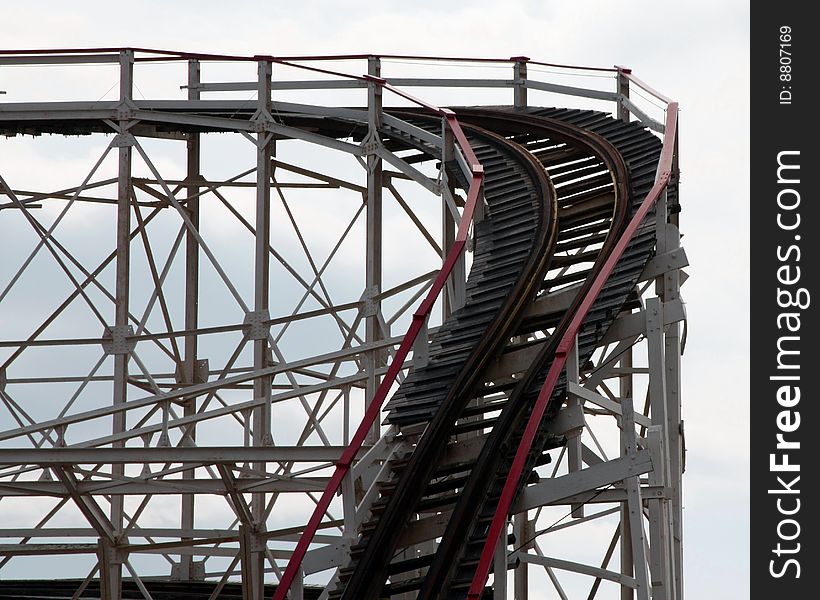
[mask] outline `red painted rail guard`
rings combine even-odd
[[[433,112],[445,117],[470,168],[472,177],[464,209],[455,240],[438,275],[424,300],[413,315],[411,324],[349,445],[335,465],[335,469],[303,533],[300,537],[272,600],[285,600],[309,546],[313,539],[325,513],[363,443],[369,430],[381,412],[381,407],[426,319],[430,313],[454,266],[464,249],[469,228],[484,178],[483,168],[478,161],[453,111],[436,107],[424,102],[378,78],[365,75],[365,78]]]
[[[489,574],[489,569],[493,559],[496,544],[502,529],[506,526],[507,516],[529,452],[544,413],[578,331],[586,316],[623,253],[644,219],[670,181],[677,126],[678,103],[670,102],[667,108],[664,140],[656,182],[632,219],[598,274],[558,345],[555,358],[549,370],[520,442],[510,471],[508,475],[484,545],[481,557],[468,592],[468,600],[476,600],[480,598]]]

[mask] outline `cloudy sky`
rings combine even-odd
[[[689,318],[689,337],[684,360],[684,404],[689,468],[685,477],[685,538],[687,595],[691,598],[740,598],[748,595],[748,280],[749,26],[748,3],[735,0],[678,2],[530,1],[449,3],[440,1],[302,2],[199,1],[119,3],[45,1],[0,3],[4,48],[136,46],[214,53],[293,55],[299,54],[394,53],[502,57],[525,55],[540,61],[605,66],[624,65],[681,105],[681,227],[691,266],[684,292]]]

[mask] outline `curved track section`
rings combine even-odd
[[[410,373],[389,404],[389,419],[411,443],[413,451],[391,464],[391,477],[382,486],[369,521],[363,524],[349,564],[342,568],[331,598],[381,598],[417,591],[422,598],[464,598],[520,434],[555,351],[552,341],[560,338],[592,278],[605,260],[640,199],[653,183],[661,142],[640,127],[614,120],[602,112],[550,109],[516,112],[499,109],[461,109],[458,115],[473,126],[465,129],[485,170],[486,218],[476,226],[475,258],[468,282],[467,303],[444,324],[431,345],[429,365]],[[648,228],[634,239],[590,313],[579,336],[579,359],[587,361],[613,319],[623,307],[653,249],[653,232]],[[545,451],[562,443],[546,429],[566,391],[561,381],[530,456],[527,472],[550,460]],[[442,540],[436,549],[423,543],[432,530]],[[564,309],[546,311],[538,307],[553,299]]]
[[[590,253],[598,241],[602,241],[592,268],[581,280],[582,269],[576,277],[583,282],[570,307],[563,315],[542,349],[512,391],[465,484],[435,557],[424,579],[420,598],[464,598],[469,586],[520,437],[555,353],[555,341],[560,339],[586,290],[628,221],[654,182],[654,170],[660,155],[660,142],[634,125],[616,122],[603,115],[578,111],[541,111],[551,117],[562,116],[570,123],[581,123],[586,131],[598,131],[617,151],[618,162],[623,166],[612,171],[619,180],[628,172],[629,184],[625,200],[616,204],[609,232],[601,239],[602,233],[590,234],[581,254]],[[648,227],[634,238],[586,319],[578,336],[578,359],[581,366],[589,361],[601,338],[628,298],[652,252],[655,232]],[[531,146],[549,129],[548,118],[498,117],[490,117],[496,130],[512,136],[526,147]],[[554,391],[549,411],[544,417],[539,435],[531,449],[526,472],[533,470],[549,443],[548,425],[558,412],[566,392],[566,380],[562,377]],[[580,204],[574,187],[564,186],[571,194],[563,196],[559,187],[559,227],[562,232],[561,217]],[[549,294],[559,284],[567,282],[569,277],[565,274],[545,283]],[[531,324],[518,333],[530,337],[536,333]],[[477,113],[475,119],[486,125],[487,117]],[[580,205],[590,201],[582,198]]]

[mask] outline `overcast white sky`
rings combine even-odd
[[[739,1],[635,2],[578,1],[573,2],[528,1],[451,3],[436,1],[259,2],[202,0],[195,2],[1,2],[0,9],[3,48],[138,46],[213,53],[276,54],[401,53],[508,57],[522,54],[541,61],[606,66],[627,65],[646,82],[681,103],[682,233],[691,265],[684,292],[689,318],[689,335],[684,362],[684,410],[688,451],[688,470],[685,476],[685,537],[687,597],[694,598],[739,598],[748,596],[748,508],[749,194],[748,183],[749,124],[749,3]]]

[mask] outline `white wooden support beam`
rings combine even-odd
[[[336,542],[312,549],[307,552],[302,563],[303,574],[308,575],[320,572],[330,568],[343,566],[347,558],[351,543],[350,539],[344,538]]]
[[[383,125],[382,88],[374,81],[368,81],[368,134],[363,144],[366,154],[367,178],[366,213],[366,250],[365,279],[366,293],[372,300],[373,305],[365,318],[365,328],[366,342],[375,342],[383,337],[379,321],[381,302],[376,298],[381,291],[382,281],[382,214],[383,154],[390,155],[381,145],[379,130]],[[365,356],[365,369],[367,373],[366,404],[372,402],[381,379],[376,372],[384,361],[384,353],[374,349]],[[368,74],[374,77],[380,77],[381,71],[380,59],[371,56],[368,60]],[[380,432],[379,425],[377,421],[368,433],[367,442],[374,445],[378,439]],[[390,160],[397,158],[391,155]]]
[[[634,115],[642,124],[656,132],[663,134],[665,129],[665,125],[651,117],[628,98],[629,97],[619,96],[619,106],[623,106],[625,110]]]
[[[643,508],[641,488],[637,476],[630,476],[623,481],[627,492],[627,498],[625,514],[628,527],[629,547],[631,551],[630,560],[626,561],[631,563],[637,585],[637,600],[649,600],[650,594],[649,575],[645,550],[645,543],[643,525]],[[621,401],[622,409],[622,432],[625,456],[627,458],[638,456],[633,401],[632,396],[624,396]],[[631,591],[625,595],[622,588],[622,597],[632,597]]]
[[[611,460],[599,465],[593,466],[559,477],[547,479],[541,482],[525,487],[513,508],[515,513],[560,501],[571,497],[586,496],[588,500],[602,487],[615,484],[629,477],[636,477],[652,470],[653,465],[650,453],[644,450],[635,454]]]
[[[601,343],[604,344],[612,343],[634,337],[646,332],[646,315],[644,310],[636,311],[638,312],[622,314],[616,318],[602,339]],[[663,315],[664,327],[686,319],[686,310],[685,305],[680,297],[663,304]]]
[[[251,508],[237,489],[236,481],[230,468],[227,465],[221,464],[216,466],[220,474],[226,492],[230,501],[231,507],[237,518],[242,524],[252,527],[254,523],[254,516],[251,511]]]
[[[373,150],[373,155],[386,162],[411,179],[432,193],[438,195],[440,192],[440,185],[396,155],[385,148],[379,143],[375,143]]]
[[[657,465],[650,476],[650,483],[656,485],[666,485],[669,469],[666,452],[667,444],[667,414],[665,364],[665,352],[663,334],[663,306],[659,298],[649,298],[646,304],[646,332],[648,347],[650,412],[653,426],[649,430],[653,439],[648,438],[650,445],[654,442],[656,456],[661,459],[661,463]],[[653,596],[665,600],[674,600],[674,590],[671,584],[670,558],[669,551],[671,541],[669,537],[671,532],[667,524],[669,517],[666,499],[649,500],[650,528],[650,571],[652,580]]]
[[[668,507],[672,523],[670,539],[672,545],[670,559],[675,599],[683,599],[683,538],[682,515],[682,477],[685,461],[684,453],[680,363],[681,359],[681,324],[676,320],[667,324],[667,312],[672,305],[681,302],[680,287],[684,280],[682,271],[678,268],[669,268],[658,274],[657,285],[663,305],[664,313],[664,348],[666,408],[666,437],[668,460],[668,484],[671,490],[671,498]],[[656,234],[660,238],[662,233],[663,240],[661,244],[666,250],[665,254],[669,256],[685,254],[680,244],[680,233],[676,224],[667,222],[665,228]],[[673,263],[675,267],[680,263]]]
[[[615,582],[631,588],[635,588],[639,585],[636,580],[625,575],[604,569],[576,562],[526,553],[518,553],[517,556],[524,562],[586,575]]]
[[[583,428],[568,432],[567,437],[567,449],[568,467],[569,473],[579,472],[583,467],[582,434]],[[580,378],[580,369],[578,351],[578,337],[576,335],[566,361],[566,377],[568,386],[572,384],[578,385]],[[572,518],[582,518],[584,515],[584,508],[583,504],[577,504],[572,507]],[[581,402],[577,396],[568,395],[567,405],[571,407],[576,406],[580,406]]]
[[[619,365],[623,372],[619,379],[619,394],[622,399],[622,412],[620,436],[621,450],[622,455],[626,455],[630,451],[630,447],[636,449],[635,439],[636,435],[633,414],[632,400],[634,392],[632,368],[633,362],[633,347],[625,351],[620,360]],[[634,562],[632,544],[632,531],[630,525],[630,511],[628,503],[622,503],[619,508],[621,520],[619,524],[620,550],[620,561],[621,573],[632,577],[634,573]],[[634,590],[627,586],[621,586],[620,595],[620,600],[634,600]],[[624,480],[626,485],[637,484],[637,481]],[[628,403],[628,407],[624,408],[623,403]]]
[[[256,180],[253,314],[269,318],[270,288],[270,254],[269,250],[271,233],[270,188],[272,173],[271,159],[275,148],[273,137],[266,129],[273,121],[271,114],[271,96],[272,62],[260,59],[257,63],[257,109],[251,120],[257,132],[255,141],[256,159]],[[235,507],[237,514],[248,534],[240,539],[252,545],[242,553],[242,570],[249,578],[243,580],[243,592],[248,600],[264,600],[264,560],[265,542],[259,539],[258,532],[264,527],[266,496],[261,492],[252,493],[249,505],[245,504],[243,497],[237,493],[232,474],[226,466],[219,466],[222,476],[231,486],[229,493]],[[272,420],[271,377],[266,374],[254,379],[254,397],[262,401],[252,412],[253,434],[252,445],[256,447],[273,446],[271,424]],[[259,372],[270,365],[269,327],[259,327],[263,335],[252,336],[254,369]],[[265,466],[263,462],[252,463],[255,470],[262,472]]]
[[[123,560],[119,550],[103,539],[99,539],[98,560],[100,579],[100,592],[103,597],[108,598],[121,598],[121,584]]]
[[[199,318],[199,272],[200,258],[198,241],[191,231],[186,231],[185,250],[185,308],[184,321],[186,330],[193,332],[198,328]],[[201,171],[201,141],[199,133],[186,134],[186,187],[186,205],[193,229],[199,231],[200,221],[200,188],[194,185],[202,180]],[[198,376],[198,368],[203,362],[198,360],[198,334],[192,333],[184,337],[184,352],[179,370],[180,374],[179,383],[187,385],[206,380],[208,376]],[[181,515],[180,524],[183,529],[193,529],[195,517],[195,494],[186,494],[181,497]],[[188,100],[196,100],[200,99],[200,92],[196,87],[200,81],[201,67],[199,60],[188,60]],[[193,579],[194,565],[192,556],[182,556],[174,575],[181,580]],[[183,405],[183,415],[187,417],[195,416],[197,407],[195,397],[185,401]],[[194,424],[187,430],[186,443],[193,446],[196,442],[196,425]],[[195,479],[195,470],[187,470],[182,473],[182,479]]]
[[[646,335],[648,343],[649,388],[650,406],[650,412],[653,425],[666,426],[666,410],[665,355],[663,335],[664,307],[659,298],[649,298],[646,303],[645,315],[646,319]]]
[[[577,384],[568,383],[568,394],[582,400],[596,405],[610,412],[614,415],[622,415],[622,405],[612,400],[584,387]],[[641,414],[635,414],[634,418],[637,423],[644,426],[648,426],[652,423],[649,418]]]
[[[289,600],[304,600],[304,582],[305,572],[304,568],[300,568],[294,580],[291,585],[288,596]],[[307,559],[306,555],[305,559]]]
[[[608,464],[619,472],[615,474],[606,474],[606,465],[587,468],[578,473],[544,481],[527,487],[522,496],[512,509],[513,514],[517,514],[542,506],[564,506],[578,503],[599,504],[626,503],[628,495],[626,489],[618,484],[622,479],[647,473],[653,468],[648,450],[642,452],[633,461],[634,468],[625,469],[623,463]],[[411,522],[403,532],[399,542],[402,547],[437,538],[443,534],[449,520],[449,514],[439,513]],[[641,486],[640,493],[643,499],[666,497],[668,490],[658,486]],[[549,491],[553,484],[560,479],[560,489]],[[596,482],[602,482],[598,488]],[[579,478],[580,472],[585,474]],[[617,487],[602,487],[612,485]]]
[[[463,307],[466,301],[466,254],[463,250],[455,262],[448,281],[448,289],[451,295],[451,310],[457,310]]]
[[[130,248],[132,176],[132,143],[126,143],[119,146],[118,153],[117,213],[116,222],[115,327],[119,329],[129,325],[130,268]],[[120,70],[118,119],[117,124],[120,133],[125,133],[130,117],[126,108],[133,99],[133,80],[134,54],[132,50],[122,50],[120,54]],[[129,352],[114,354],[114,375],[113,406],[122,406],[128,402]],[[103,592],[118,598],[121,592],[122,572],[122,561],[113,559],[108,562],[107,587]],[[111,500],[109,514],[115,538],[119,538],[124,528],[124,497],[115,495]],[[117,412],[112,417],[112,435],[118,435],[126,430],[125,412]],[[124,476],[124,466],[112,464],[111,471],[115,479]],[[124,442],[117,441],[111,445],[116,448],[124,446]],[[109,549],[107,555],[114,551]],[[110,542],[105,541],[103,547]]]
[[[664,275],[667,273],[681,269],[689,265],[688,258],[683,247],[675,247],[666,252],[658,254],[648,261],[638,281],[647,281]],[[671,300],[671,298],[665,298],[666,301]],[[676,231],[678,230],[672,226]]]
[[[342,481],[341,486],[343,514],[344,527],[343,531],[345,536],[356,537],[357,521],[355,483],[352,469],[347,471]]]
[[[269,447],[217,446],[150,447],[146,448],[131,447],[106,449],[105,464],[125,464],[164,463],[183,464],[195,466],[215,464],[232,464],[248,460],[254,462],[264,461],[272,464],[289,462],[333,462],[338,460],[345,448],[344,446],[290,446],[278,445],[274,454]],[[71,446],[50,448],[0,448],[0,466],[11,465],[30,465],[51,466],[71,464],[82,464],[89,465],[98,464],[102,458],[96,448]],[[362,458],[373,448],[364,446],[356,456]]]
[[[109,478],[92,481],[81,481],[77,483],[78,492],[84,495],[121,497],[131,495],[176,495],[185,493],[208,494],[225,494],[225,489],[219,479],[202,477],[197,479],[184,481],[170,478],[148,480],[134,479],[112,482]],[[329,481],[328,477],[261,478],[253,477],[243,478],[236,480],[237,488],[243,493],[259,492],[272,493],[290,493],[321,492]],[[0,483],[0,495],[12,497],[39,496],[63,496],[68,492],[62,482],[48,481],[18,481]]]
[[[272,119],[270,114],[272,65],[269,61],[262,60],[257,63],[258,78],[257,101],[257,110],[254,120],[263,130],[257,134],[256,150],[255,261],[253,315],[258,315],[262,319],[269,318],[270,260],[269,248],[271,231],[270,186],[272,171],[271,159],[275,146],[273,139],[264,129]],[[254,380],[254,397],[264,399],[263,403],[253,411],[254,439],[254,446],[270,446],[273,442],[271,435],[271,376],[263,375]],[[269,327],[260,323],[260,335],[252,335],[254,369],[260,371],[269,365],[270,348],[268,343]],[[254,501],[254,509],[261,517],[261,510],[258,496]]]
[[[516,57],[513,67],[514,71],[514,78],[513,82],[514,88],[514,105],[517,109],[526,107],[528,102],[527,97],[527,57]]]
[[[623,68],[619,68],[616,81],[616,92],[618,97],[617,108],[617,117],[618,119],[628,123],[630,119],[630,114],[628,108],[621,100],[621,99],[630,97],[630,83]]]
[[[494,579],[493,588],[493,600],[506,600],[507,584],[507,528],[505,527],[502,532],[497,541],[494,555],[493,574]]]
[[[532,547],[533,527],[527,512],[514,515],[513,519],[516,544],[519,553],[526,554],[528,549]],[[529,600],[528,587],[528,563],[522,561],[514,571],[514,600]]]
[[[603,380],[613,376],[612,371],[617,365],[623,353],[634,345],[640,339],[640,334],[621,340],[613,347],[606,356],[600,359],[599,363],[587,376],[585,380],[585,386],[589,389],[594,389],[598,387]]]
[[[441,163],[439,175],[441,198],[441,233],[440,256],[443,265],[447,256],[455,241],[457,224],[456,215],[452,214],[455,207],[454,197],[455,193],[455,187],[448,172],[448,167],[455,159],[455,141],[453,132],[446,117],[441,117]],[[455,264],[442,295],[442,320],[446,320],[449,316],[458,306],[454,306],[455,298],[454,282],[461,276],[459,265]]]
[[[648,500],[649,514],[649,530],[650,534],[649,547],[649,560],[653,600],[657,598],[663,600],[675,600],[671,563],[671,516],[669,512],[669,498],[661,498]],[[647,435],[647,441],[650,452],[661,468],[654,469],[649,475],[649,484],[667,487],[666,470],[664,466],[668,459],[663,439],[664,435],[663,426],[656,425],[649,428]]]
[[[455,205],[455,187],[448,174],[447,167],[456,157],[456,150],[454,134],[446,117],[441,118],[441,163],[439,188],[438,192],[441,196],[442,230],[441,259],[443,264],[454,243],[458,224],[458,212]],[[466,301],[466,265],[465,252],[462,252],[452,270],[445,289],[442,306],[443,319],[447,318],[452,312],[462,307]]]
[[[80,492],[77,480],[73,473],[64,466],[52,468],[56,476],[65,487],[66,491],[88,522],[97,533],[100,540],[110,545],[116,544],[118,540],[115,526],[93,498]]]
[[[429,337],[428,328],[429,314],[423,324],[413,344],[413,369],[419,369],[425,367],[429,362]]]
[[[529,88],[555,93],[609,101],[617,101],[618,97],[617,93],[582,88],[532,80],[528,80],[525,85]]]

